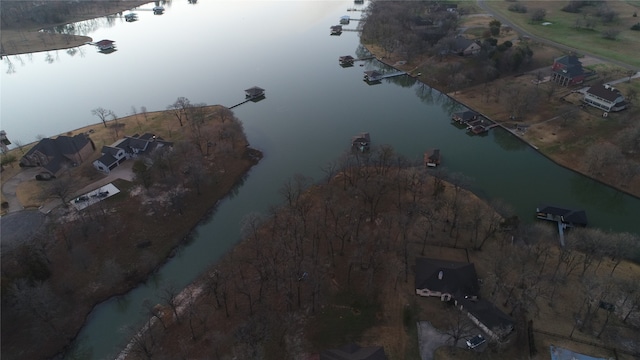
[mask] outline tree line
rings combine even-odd
[[[537,317],[542,306],[556,306],[559,302],[575,304],[575,331],[589,332],[597,324],[598,336],[616,342],[617,331],[609,331],[612,321],[627,321],[639,313],[640,295],[636,290],[637,279],[616,281],[616,270],[624,255],[638,249],[638,237],[633,235],[608,233],[600,230],[577,230],[570,233],[567,247],[559,249],[552,229],[544,224],[521,224],[507,205],[496,202],[492,208],[465,190],[470,181],[462,175],[438,171],[432,172],[409,161],[387,146],[373,148],[370,154],[348,153],[323,168],[326,176],[319,184],[299,174],[285,182],[280,190],[282,205],[271,209],[267,214],[250,213],[241,223],[242,241],[205,274],[198,283],[186,290],[177,305],[177,294],[147,315],[163,318],[162,323],[136,335],[131,351],[139,358],[157,358],[171,350],[175,356],[224,358],[228,355],[257,359],[293,359],[305,352],[323,350],[308,337],[301,347],[299,337],[307,332],[309,326],[320,327],[322,308],[331,307],[337,293],[347,291],[375,301],[384,288],[411,292],[415,256],[429,256],[434,246],[466,248],[477,255],[488,250],[493,254],[483,277],[483,295],[500,304],[513,316]],[[621,303],[603,325],[597,318],[600,300]],[[575,293],[566,293],[565,284],[581,284]],[[600,274],[605,263],[608,276]],[[192,296],[198,290],[197,300]]]

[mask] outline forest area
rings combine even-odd
[[[633,343],[640,323],[637,267],[623,259],[625,255],[638,250],[638,239],[636,235],[611,233],[595,229],[572,229],[566,248],[560,248],[553,228],[544,223],[531,223],[512,216],[508,206],[499,202],[489,205],[465,189],[470,183],[463,175],[431,170],[410,163],[388,146],[381,146],[368,153],[347,153],[333,164],[325,168],[326,178],[318,184],[300,174],[289,180],[281,187],[282,206],[271,209],[268,214],[248,214],[242,224],[243,241],[181,294],[174,291],[164,292],[164,303],[148,307],[148,324],[133,337],[128,349],[128,358],[139,359],[194,357],[272,359],[298,359],[352,342],[383,346],[390,359],[417,358],[416,321],[428,319],[438,324],[442,332],[461,340],[476,329],[460,322],[460,316],[438,300],[417,297],[413,285],[416,257],[439,257],[443,250],[466,251],[482,277],[481,295],[497,304],[519,323],[513,339],[503,344],[494,344],[478,358],[524,358],[528,352],[525,319],[532,319],[544,329],[554,332],[561,331],[563,336],[598,341],[605,348],[616,347],[620,353],[634,354],[639,351]],[[598,305],[600,301],[615,303],[615,311],[605,312]]]

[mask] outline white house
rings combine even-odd
[[[109,146],[103,146],[101,152],[102,156],[92,163],[96,169],[107,174],[126,160],[139,155],[150,152],[157,148],[165,146],[172,146],[172,143],[163,140],[150,133],[146,133],[142,135],[127,136],[121,139]]]
[[[605,112],[620,111],[626,108],[627,104],[624,99],[624,96],[616,89],[606,84],[602,85],[596,85],[589,88],[584,95],[583,102],[589,105],[605,111]]]

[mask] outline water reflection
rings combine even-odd
[[[629,210],[626,206],[625,195],[621,192],[617,191],[594,180],[576,173],[570,180],[571,190],[572,194],[582,203],[590,205],[596,208],[610,216],[616,214],[627,214]]]
[[[494,131],[494,141],[503,149],[509,151],[517,151],[526,149],[529,146],[523,141],[522,141],[514,135],[505,130],[501,131]]]

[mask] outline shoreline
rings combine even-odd
[[[27,24],[22,27],[12,28],[2,28],[0,34],[0,44],[2,44],[0,55],[0,59],[6,56],[14,56],[34,53],[69,49],[79,47],[89,42],[94,41],[92,37],[85,35],[79,35],[63,34],[44,32],[44,29],[67,25],[120,13],[149,3],[151,1],[129,0],[118,2],[111,2],[95,1],[96,4],[107,4],[110,8],[100,11],[98,10],[80,15],[71,15],[69,19],[59,23],[33,24],[31,26]]]
[[[575,168],[564,165],[552,156],[543,152],[536,146],[507,128],[503,123],[495,120],[491,117],[475,109],[458,98],[454,95],[447,93],[428,83],[420,79],[420,77],[413,75],[411,71],[406,71],[398,68],[392,64],[379,57],[374,55],[375,59],[381,63],[394,69],[400,71],[405,71],[407,76],[413,77],[417,81],[438,91],[444,95],[469,109],[476,112],[486,118],[490,120],[519,140],[533,149],[538,153],[551,161],[556,165],[588,178],[603,185],[628,195],[637,199],[640,199],[640,195],[636,194],[607,182],[589,175]],[[369,53],[374,54],[367,44],[361,43]]]

